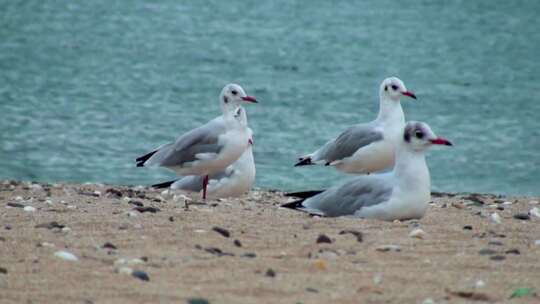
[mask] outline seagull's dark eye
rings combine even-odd
[[[237,95],[239,93],[235,90],[234,89],[231,93],[234,95]]]
[[[422,139],[424,137],[424,133],[422,131],[418,130],[416,132],[415,130],[415,135],[418,139]]]
[[[393,85],[391,86],[394,91],[398,90],[398,86],[397,85]]]

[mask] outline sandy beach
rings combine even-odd
[[[178,192],[172,193],[145,188],[103,185],[37,184],[6,181],[0,183],[0,303],[377,303],[538,303],[540,299],[540,220],[535,214],[539,198],[507,197],[470,194],[436,194],[426,216],[419,221],[387,222],[349,218],[321,218],[278,207],[288,199],[276,191],[254,191],[242,198],[201,202],[197,196],[192,200]]]

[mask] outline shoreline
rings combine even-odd
[[[101,184],[58,184],[0,181],[0,303],[36,302],[43,303],[188,303],[194,299],[203,299],[211,303],[356,303],[360,302],[413,303],[451,303],[478,300],[486,302],[506,302],[518,288],[532,288],[520,298],[519,303],[537,303],[540,292],[540,218],[531,210],[540,208],[539,198],[469,193],[434,193],[426,216],[420,220],[387,222],[352,218],[322,218],[279,207],[288,200],[278,191],[256,190],[241,198],[209,200],[204,204],[179,192],[166,192],[138,186],[117,186]]]

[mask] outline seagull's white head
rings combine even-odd
[[[431,129],[427,123],[421,122],[411,121],[406,124],[404,129],[404,133],[403,137],[405,145],[411,149],[415,151],[423,151],[432,146],[433,145],[443,145],[452,146],[451,142],[443,138],[437,136]]]
[[[399,78],[395,77],[391,77],[385,79],[381,84],[379,93],[382,99],[387,99],[395,101],[399,101],[402,96],[407,96],[416,99],[416,96],[412,92],[408,91],[403,82]]]
[[[228,112],[233,110],[240,106],[243,103],[257,103],[257,101],[254,97],[248,96],[240,85],[236,84],[227,84],[222,90],[220,96],[220,105],[224,112]]]

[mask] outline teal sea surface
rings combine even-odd
[[[540,1],[469,1],[283,1],[112,1],[3,1],[0,7],[0,178],[49,182],[97,182],[117,184],[145,185],[167,180],[175,175],[163,169],[136,168],[133,158],[219,115],[218,93],[229,81],[241,84],[249,94],[257,97],[259,104],[246,106],[255,141],[254,150],[257,168],[257,188],[292,190],[318,189],[338,183],[349,176],[324,167],[292,167],[299,155],[314,150],[350,125],[374,119],[378,108],[378,85],[387,76],[399,76],[419,100],[401,99],[407,120],[427,121],[436,133],[452,141],[456,146],[431,149],[428,156],[433,190],[442,191],[540,195]]]

